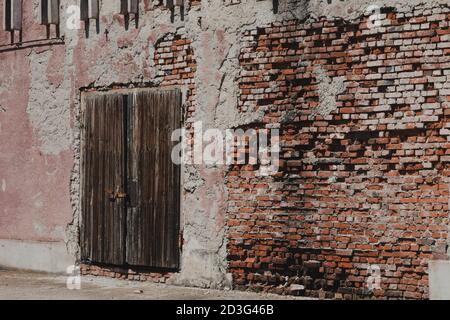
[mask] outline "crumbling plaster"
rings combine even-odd
[[[364,14],[369,4],[380,4],[384,6],[395,6],[406,11],[417,5],[428,7],[449,1],[334,1],[331,5],[325,1],[280,1],[279,13],[272,12],[272,0],[249,0],[233,5],[221,0],[202,0],[201,5],[186,9],[184,20],[177,14],[172,23],[168,11],[159,6],[154,7],[155,1],[141,1],[139,26],[136,30],[131,23],[129,30],[125,30],[123,19],[118,13],[118,1],[102,1],[99,33],[97,34],[92,21],[88,39],[83,30],[69,30],[65,28],[66,16],[62,15],[62,33],[66,39],[64,49],[61,53],[58,48],[34,49],[20,52],[26,54],[29,65],[31,82],[26,110],[40,144],[39,148],[42,153],[55,156],[66,151],[72,151],[74,163],[71,169],[70,198],[72,206],[73,221],[67,225],[65,240],[69,251],[73,256],[78,257],[78,238],[80,218],[80,108],[80,89],[106,89],[126,84],[158,86],[153,58],[155,46],[161,38],[172,33],[184,34],[191,41],[198,67],[195,77],[196,95],[194,100],[195,112],[190,122],[202,121],[204,129],[212,128],[225,129],[260,121],[264,114],[264,110],[239,112],[237,106],[238,89],[236,80],[240,71],[238,57],[240,52],[242,31],[252,29],[285,19],[313,20],[321,17],[352,19]],[[225,221],[226,189],[224,185],[224,178],[227,168],[190,167],[185,167],[183,176],[184,190],[182,203],[184,222],[184,244],[181,270],[172,282],[190,285],[219,287],[230,286],[230,278],[226,274],[226,238]],[[329,79],[318,69],[319,80],[324,80],[320,91],[326,96],[321,98],[326,106],[343,89],[340,79]],[[76,0],[61,1],[64,13],[70,5],[78,4]],[[0,101],[1,111],[10,109]],[[51,70],[53,61],[58,66]]]
[[[111,4],[102,4],[101,13],[100,33],[96,34],[92,26],[89,39],[85,39],[84,33],[65,35],[68,43],[78,43],[74,48],[75,79],[83,79],[74,86],[89,88],[109,88],[115,84],[142,83],[157,86],[152,54],[158,41],[169,34],[181,34],[192,41],[192,46],[197,64],[197,71],[195,76],[196,94],[194,101],[195,111],[192,118],[186,121],[201,121],[204,129],[213,128],[223,129],[252,122],[253,116],[251,112],[246,116],[237,112],[237,95],[238,89],[235,81],[239,73],[238,57],[240,48],[240,35],[245,28],[253,28],[281,19],[282,15],[272,13],[272,1],[250,1],[244,4],[228,6],[221,1],[202,1],[201,7],[189,7],[183,22],[179,16],[175,16],[174,23],[170,22],[169,11],[158,8],[144,12],[146,7],[141,4],[141,16],[138,29],[124,30],[123,24],[117,23],[117,8]],[[182,201],[184,241],[181,271],[170,282],[205,287],[220,287],[231,286],[231,278],[226,275],[226,238],[225,225],[226,193],[224,182],[226,168],[208,168],[201,166],[186,166],[183,175],[184,192]],[[76,161],[72,182],[72,195],[75,213],[74,226],[78,226],[79,216],[79,140],[75,139],[74,145]],[[69,228],[72,234],[69,246],[76,252],[77,228]],[[67,38],[67,36],[79,37],[77,40]],[[108,30],[108,42],[104,31]],[[77,101],[76,110],[80,108]]]
[[[394,7],[399,12],[411,12],[416,8],[420,8],[425,10],[434,8],[439,5],[448,6],[448,0],[331,0],[331,4],[327,2],[330,0],[314,0],[309,3],[308,14],[312,19],[316,19],[320,17],[325,17],[331,19],[339,18],[340,19],[352,20],[357,18],[362,15],[372,14],[371,6],[378,6],[379,8],[388,7]]]

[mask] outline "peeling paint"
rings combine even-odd
[[[29,55],[31,70],[30,78],[33,85],[29,90],[29,98],[27,112],[36,131],[39,142],[39,147],[42,153],[48,155],[56,155],[62,151],[66,150],[70,147],[71,133],[69,122],[70,116],[69,102],[66,95],[67,89],[63,87],[57,88],[50,83],[45,76],[48,62],[51,55],[51,50],[39,53],[33,52]],[[70,85],[68,81],[66,85]]]
[[[273,12],[273,2],[250,0],[235,4],[228,1],[202,0],[201,5],[194,7],[187,6],[184,21],[177,15],[172,23],[169,11],[151,1],[141,2],[141,14],[138,27],[125,30],[123,18],[118,14],[116,2],[102,1],[100,27],[98,34],[92,22],[88,39],[83,30],[63,30],[65,45],[61,47],[45,47],[22,50],[12,53],[0,53],[6,62],[0,61],[2,76],[22,72],[21,76],[2,77],[0,91],[0,113],[9,119],[2,122],[1,133],[7,132],[9,137],[20,136],[18,154],[25,154],[19,163],[10,164],[16,147],[7,147],[11,155],[0,157],[2,168],[14,173],[32,168],[36,174],[33,179],[15,185],[19,190],[3,209],[3,224],[13,222],[17,215],[23,220],[35,214],[30,208],[45,210],[50,196],[46,193],[33,200],[37,186],[41,188],[40,180],[55,184],[58,201],[65,201],[64,206],[53,208],[51,214],[30,227],[42,237],[49,234],[63,239],[70,254],[75,257],[79,256],[80,195],[81,149],[82,128],[80,90],[105,90],[117,87],[156,86],[161,84],[154,59],[155,49],[162,40],[179,34],[190,40],[198,67],[191,85],[195,91],[192,117],[187,122],[202,121],[205,128],[227,129],[261,122],[268,109],[250,106],[245,110],[238,110],[239,87],[237,81],[241,71],[239,64],[240,49],[245,41],[242,37],[243,32],[288,19],[313,21],[320,16],[350,19],[360,16],[373,1],[333,1],[330,5],[323,1],[281,1],[278,14]],[[225,211],[227,195],[224,179],[227,167],[214,168],[190,167],[183,170],[183,196],[184,242],[181,272],[172,279],[173,283],[211,287],[229,287],[232,281],[227,273]],[[346,89],[343,77],[330,78],[320,65],[314,67],[319,95],[319,107],[312,113],[326,117],[336,109],[336,97]],[[25,21],[28,37],[43,38],[43,26],[36,25],[37,7],[33,4],[24,8],[33,14]],[[432,7],[449,1],[378,1],[385,6],[398,6],[400,10],[408,11],[414,6]],[[297,113],[288,111],[283,114],[282,121],[293,122]],[[61,1],[63,12],[71,5],[78,4],[76,0]],[[62,226],[51,227],[56,218],[69,222]],[[49,165],[43,157],[62,162],[61,166]],[[15,116],[17,120],[17,128],[5,124]],[[26,103],[16,102],[15,96],[26,96]],[[6,179],[2,179],[1,190],[6,193]],[[26,110],[27,119],[20,117],[19,110]],[[33,134],[24,130],[31,124]],[[0,40],[7,41],[6,35],[0,35]],[[26,202],[26,206],[19,206],[16,202]],[[8,179],[8,190],[13,189]]]

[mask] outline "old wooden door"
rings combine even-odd
[[[119,193],[124,192],[125,187],[126,159],[126,123],[124,98],[120,95],[100,95],[86,97],[85,101],[83,167],[84,171],[83,178],[82,224],[81,247],[84,260],[108,264],[123,264],[125,253],[123,238],[125,234],[125,198],[118,197]]]
[[[179,90],[151,90],[125,94],[107,94],[86,98],[85,125],[85,136],[83,164],[84,178],[82,236],[81,242],[83,259],[96,263],[170,269],[179,268],[180,192],[180,167],[172,162],[171,155],[172,149],[177,142],[172,142],[171,138],[172,132],[180,127],[181,115],[181,94]]]

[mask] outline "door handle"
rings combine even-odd
[[[115,194],[115,198],[118,199],[123,199],[127,198],[127,194],[122,192],[118,192]]]
[[[113,201],[117,200],[118,199],[124,199],[128,197],[127,193],[121,192],[113,192],[112,190],[106,189],[108,190],[105,190],[108,195],[110,200]]]

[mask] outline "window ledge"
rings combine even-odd
[[[0,45],[0,53],[4,52],[20,50],[35,47],[49,46],[56,45],[64,45],[65,41],[64,36],[58,38],[42,39],[26,41],[5,45]]]

